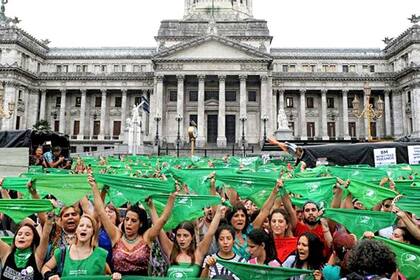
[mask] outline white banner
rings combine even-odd
[[[395,164],[397,163],[396,156],[396,148],[385,148],[383,149],[374,149],[374,157],[375,167],[389,165]]]
[[[416,145],[418,146],[408,146],[408,150],[409,164],[420,164],[420,145]]]

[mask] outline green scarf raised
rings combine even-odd
[[[372,211],[364,210],[342,209],[335,209],[329,208],[324,210],[324,217],[328,218],[332,220],[345,226],[350,232],[355,234],[359,238],[363,237],[364,232],[369,231],[375,232],[381,229],[391,226],[395,223],[396,217],[394,213],[388,212]]]
[[[414,214],[418,217],[420,217],[420,193],[418,193],[419,196],[404,197],[399,200],[396,204],[401,210]]]
[[[28,261],[32,254],[32,248],[21,249],[17,248],[16,249],[14,255],[14,260],[17,268],[20,269],[26,268]]]
[[[0,199],[0,211],[10,217],[17,224],[24,219],[29,216],[36,213],[45,212],[49,212],[53,210],[53,206],[49,200],[28,199]]]
[[[383,200],[391,198],[392,199],[398,195],[398,193],[390,189],[385,188],[378,185],[373,184],[358,180],[352,179],[347,189],[351,193],[353,197],[361,201],[367,209],[371,209],[376,205],[382,202]]]
[[[181,222],[188,221],[192,221],[199,218],[203,216],[203,208],[210,206],[221,204],[221,199],[217,196],[210,196],[188,195],[177,195],[174,206],[172,210],[171,215],[167,223],[165,224],[164,229],[168,230],[176,228]],[[169,195],[163,194],[152,194],[151,196],[154,204],[159,215],[162,213],[167,203]]]
[[[398,265],[398,268],[408,280],[418,280],[420,268],[420,247],[399,242],[384,238],[380,237],[376,237],[374,238],[383,242],[395,253],[396,257],[396,261]]]
[[[260,265],[228,261],[218,258],[217,262],[236,275],[239,279],[247,279],[270,280],[287,280],[295,276],[306,275],[310,275],[314,272],[312,270],[298,269],[287,268],[277,267],[272,267],[264,265]]]

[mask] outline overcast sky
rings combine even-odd
[[[117,46],[156,47],[154,37],[157,33],[161,19],[181,19],[183,15],[184,0],[9,0],[6,9],[6,15],[13,17],[18,16],[22,21],[19,26],[39,39],[49,38],[51,47],[84,47]],[[407,19],[413,14],[420,14],[420,0],[254,0],[254,18],[267,20],[273,39],[272,47],[357,47],[384,48],[382,40],[385,36],[396,37],[412,25]]]

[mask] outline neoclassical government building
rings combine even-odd
[[[365,139],[370,124],[372,136],[382,138],[420,134],[420,27],[414,17],[413,25],[396,38],[387,40],[385,49],[305,49],[276,48],[270,44],[273,38],[266,21],[254,18],[252,0],[185,0],[185,14],[181,20],[163,20],[156,36],[157,48],[56,48],[47,46],[49,42],[37,39],[18,27],[18,21],[5,15],[5,7],[0,14],[0,77],[3,87],[2,109],[7,111],[9,103],[15,104],[10,118],[1,118],[1,130],[31,128],[37,120],[47,120],[55,131],[67,134],[72,141],[73,152],[83,152],[107,149],[124,142],[127,137],[127,119],[133,106],[145,100],[150,104],[150,110],[144,110],[142,126],[145,141],[153,144],[157,134],[161,143],[176,143],[179,128],[181,141],[187,141],[187,129],[192,119],[197,125],[197,145],[223,147],[240,142],[243,136],[248,144],[260,144],[265,135],[273,135],[279,128],[290,127],[296,140],[348,140],[352,138]],[[361,112],[367,100],[365,95],[370,91],[370,104],[378,111],[378,104],[382,104],[383,112],[379,118],[356,118],[352,102],[359,99]]]

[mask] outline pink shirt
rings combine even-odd
[[[269,262],[268,265],[268,266],[273,267],[281,267],[281,265],[277,260],[273,260]],[[251,264],[258,264],[257,262],[257,258],[253,258],[249,260],[248,263]]]

